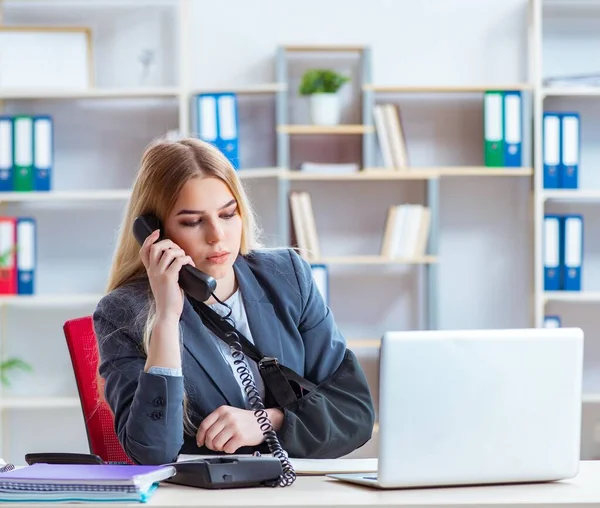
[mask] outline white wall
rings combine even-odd
[[[527,81],[527,0],[427,0],[341,0],[290,2],[271,0],[224,0],[217,2],[194,0],[191,14],[191,85],[203,88],[274,82],[274,55],[278,44],[366,44],[373,49],[373,81],[377,84],[501,84]],[[440,327],[445,328],[525,327],[532,324],[532,211],[530,207],[531,180],[527,178],[461,178],[443,180],[440,191],[440,256],[439,279]],[[62,187],[118,187],[132,177],[142,148],[150,138],[177,126],[177,103],[170,101],[127,103],[114,101],[53,103],[41,101],[6,105],[9,112],[47,111],[55,115],[58,135],[56,185]],[[142,48],[158,48],[157,65],[148,83],[152,85],[177,85],[176,31],[168,22],[174,18],[163,10],[113,11],[91,9],[54,11],[48,7],[37,16],[27,9],[14,7],[6,12],[6,22],[55,20],[91,24],[97,29],[98,83],[105,86],[135,86],[140,83],[136,56]],[[420,267],[332,267],[331,272],[331,306],[347,338],[375,338],[388,329],[416,329],[425,288]],[[420,182],[294,183],[291,188],[311,191],[324,254],[375,254],[379,250],[387,206],[403,202],[424,202],[425,184]],[[378,100],[400,104],[410,159],[414,165],[482,165],[482,112],[481,94],[448,97],[379,95]],[[64,225],[92,243],[69,250],[66,237],[41,233],[40,248],[56,267],[66,259],[79,275],[86,263],[94,269],[89,278],[70,277],[65,291],[101,291],[121,206],[116,204],[94,212],[90,207],[65,219],[59,212],[39,210],[40,224]],[[240,97],[242,164],[247,167],[275,164],[274,100],[271,96]],[[292,138],[292,164],[308,160],[359,161],[360,136],[343,138],[307,139]],[[31,324],[16,331],[30,342],[7,348],[30,356],[35,365],[43,365],[41,358],[63,369],[67,366],[60,325],[69,312],[50,316],[53,349]],[[353,75],[354,82],[344,90],[344,121],[360,121],[355,59],[313,59],[295,55],[290,61],[291,91],[295,90],[303,69],[315,64],[335,65]],[[248,181],[249,191],[269,244],[275,243],[277,230],[275,181]],[[15,393],[76,393],[41,367],[32,379],[19,374]],[[18,460],[30,447],[30,429],[21,433],[23,412],[3,419],[12,431],[8,458]],[[63,418],[56,418],[78,437],[78,449],[86,449],[79,416],[66,409]],[[377,396],[377,350],[360,350],[362,360]],[[290,111],[293,122],[307,121],[306,102],[294,96]],[[45,292],[62,290],[52,275],[43,275],[40,283]],[[73,309],[73,317],[90,309]],[[25,412],[34,419],[44,413]]]

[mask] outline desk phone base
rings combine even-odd
[[[283,472],[281,463],[277,458],[265,457],[250,457],[230,458],[225,457],[219,458],[194,459],[187,461],[176,462],[169,464],[176,469],[176,474],[164,482],[200,488],[213,489],[240,488],[270,486],[276,485],[280,476]]]

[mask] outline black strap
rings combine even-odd
[[[280,364],[277,358],[266,356],[238,330],[225,319],[207,305],[189,297],[193,307],[203,320],[204,324],[218,337],[231,347],[236,342],[240,344],[245,355],[257,363],[262,377],[278,407],[283,407],[294,402],[300,397],[316,386],[287,367]]]

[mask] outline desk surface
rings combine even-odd
[[[213,491],[168,484],[162,484],[147,505],[135,503],[131,504],[109,504],[112,506],[209,507],[221,508],[226,507],[336,507],[340,506],[359,507],[381,506],[390,507],[470,507],[517,507],[549,506],[553,508],[563,507],[600,506],[600,461],[582,461],[578,476],[574,479],[557,482],[516,485],[390,490],[385,491],[346,483],[320,476],[300,476],[290,488],[261,488]],[[53,503],[28,504],[19,503],[20,507],[39,507],[58,506]]]

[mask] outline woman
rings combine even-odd
[[[271,356],[317,386],[314,390],[282,408],[273,403],[266,412],[282,446],[291,457],[337,457],[349,453],[370,439],[375,416],[367,382],[313,281],[310,266],[291,249],[257,249],[253,213],[233,166],[214,146],[195,139],[154,143],[144,153],[124,220],[109,277],[107,293],[99,303],[93,317],[100,353],[99,374],[104,380],[104,394],[114,414],[116,432],[127,454],[137,463],[165,463],[174,461],[180,453],[195,454],[270,452],[250,404],[228,345],[207,328],[200,313],[178,285],[179,272],[184,265],[193,265],[218,281],[216,289],[205,303],[220,315],[228,315],[237,329],[266,356]],[[154,231],[140,246],[132,232],[134,218],[151,212],[161,221],[163,231]],[[256,363],[245,357],[258,393],[267,401],[269,394]]]

